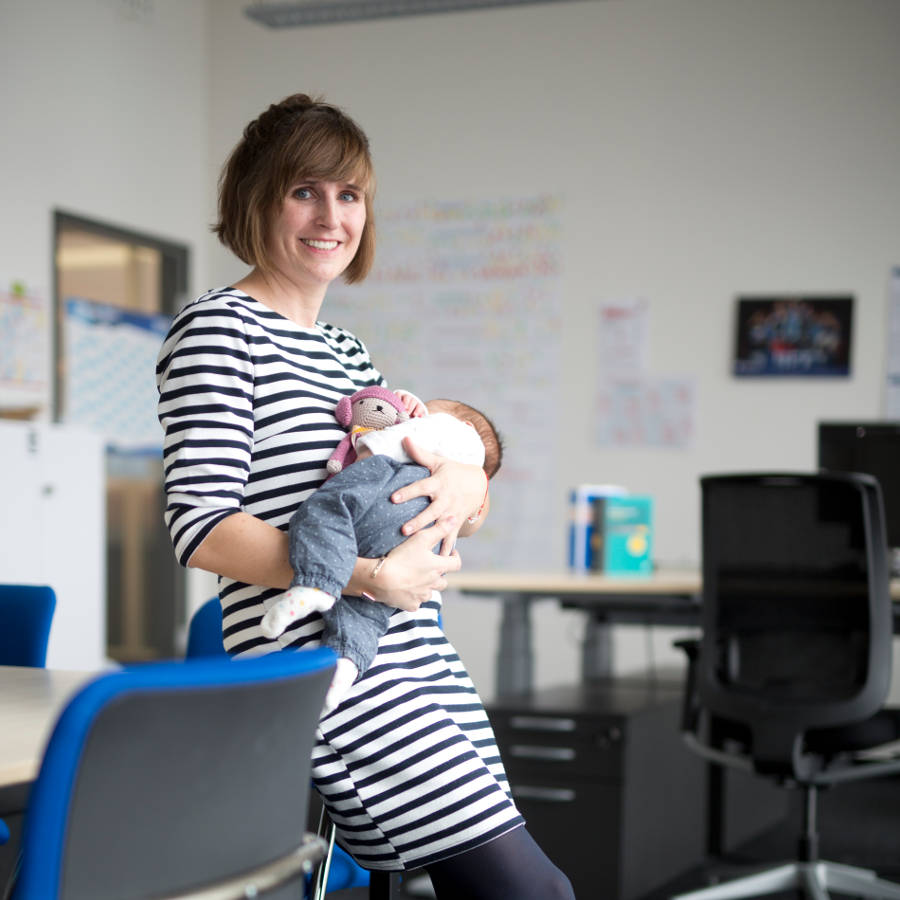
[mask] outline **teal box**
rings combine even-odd
[[[609,575],[650,575],[653,569],[652,542],[653,501],[651,497],[642,495],[600,497],[594,501],[594,516],[592,564],[594,571]]]

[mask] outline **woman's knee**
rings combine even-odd
[[[554,870],[545,886],[545,892],[542,896],[548,900],[575,900],[575,896],[574,889],[568,877],[559,869],[554,866]]]

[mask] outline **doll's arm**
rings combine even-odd
[[[351,448],[351,435],[344,436],[333,451],[326,464],[327,471],[332,474],[340,472],[343,468],[349,452]]]

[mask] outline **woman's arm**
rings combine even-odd
[[[391,498],[393,502],[400,503],[419,496],[429,497],[431,501],[428,507],[405,524],[402,530],[404,534],[413,535],[437,520],[451,517],[461,524],[448,533],[442,545],[442,555],[449,555],[458,536],[466,536],[475,532],[483,521],[489,508],[489,501],[485,491],[485,472],[480,466],[455,462],[419,448],[411,438],[405,438],[403,442],[404,449],[415,462],[429,469],[431,475],[396,491]],[[467,523],[467,519],[480,511],[480,515],[475,523]]]
[[[451,517],[445,517],[432,528],[418,532],[395,547],[380,565],[378,560],[359,558],[345,592],[352,595],[366,595],[389,606],[413,612],[430,599],[433,590],[442,591],[447,587],[446,573],[461,568],[460,555],[454,551],[448,555],[436,555],[432,549],[436,543],[443,541],[457,530],[457,522]]]
[[[235,512],[220,521],[198,547],[188,562],[189,566],[198,568],[245,583],[286,590],[290,586],[293,573],[289,562],[288,541],[287,533],[246,512]]]
[[[445,573],[460,569],[459,555],[439,556],[431,551],[434,544],[456,530],[456,522],[449,517],[425,532],[419,532],[393,549],[376,575],[372,576],[377,560],[358,558],[350,581],[344,591],[352,596],[366,594],[387,605],[413,612],[431,597],[432,590],[443,590],[447,585]],[[225,518],[214,527],[190,558],[189,565],[249,584],[253,584],[285,590],[290,586],[293,574],[289,561],[288,534],[247,513],[237,512]]]

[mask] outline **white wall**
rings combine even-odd
[[[575,481],[614,481],[655,496],[657,505],[656,557],[663,564],[693,564],[698,559],[698,474],[714,470],[771,467],[808,469],[815,464],[814,427],[820,417],[879,417],[885,357],[886,285],[889,267],[900,262],[900,4],[887,0],[603,0],[274,31],[243,18],[244,0],[223,0],[213,16],[211,147],[223,159],[245,123],[269,103],[297,90],[320,94],[347,109],[368,131],[377,164],[379,202],[491,198],[548,192],[564,197],[566,398],[568,459],[556,474],[560,507],[547,513],[548,567],[561,566],[565,489]],[[650,370],[696,378],[698,402],[696,442],[688,450],[609,450],[594,446],[588,415],[596,369],[591,360],[597,301],[637,295],[650,299]],[[729,375],[734,301],[738,293],[852,293],[856,298],[852,377],[838,380],[736,380]],[[447,627],[486,693],[492,678],[493,628],[497,612],[476,601],[456,598],[446,606]],[[579,624],[548,605],[539,611],[539,681],[574,676]],[[616,651],[622,668],[640,665],[648,658],[644,634],[626,631]],[[212,255],[213,281],[228,281],[239,270],[222,252]],[[656,653],[665,653],[670,634],[657,636]]]
[[[171,0],[131,3],[120,0],[0,0],[0,31],[5,37],[0,69],[0,287],[7,289],[11,279],[19,279],[48,299],[53,294],[52,215],[54,208],[190,245],[192,256],[193,293],[206,279],[208,235],[209,103],[207,4],[203,0],[186,3]]]

